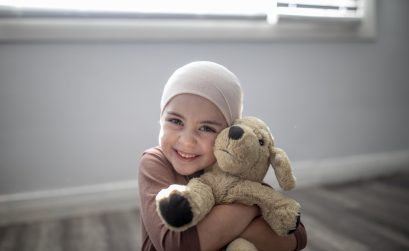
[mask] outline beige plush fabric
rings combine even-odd
[[[219,108],[226,120],[229,126],[232,124],[234,120],[241,117],[243,104],[243,94],[239,80],[234,73],[233,73],[225,67],[217,63],[206,61],[196,61],[185,65],[176,70],[171,76],[165,85],[161,100],[161,114],[170,100],[177,95],[186,93],[198,95],[209,100]]]

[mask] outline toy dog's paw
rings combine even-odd
[[[296,224],[295,228],[288,231],[288,235],[293,234],[296,230],[298,227],[300,223],[300,216],[301,218],[300,214],[300,212],[296,219]]]
[[[300,205],[295,201],[291,199],[287,198],[277,202],[273,210],[269,210],[262,216],[267,219],[271,227],[278,235],[283,236],[293,233],[296,229],[300,223]]]
[[[193,214],[191,206],[188,200],[184,195],[184,186],[172,186],[167,189],[163,190],[158,194],[156,198],[157,204],[157,209],[161,217],[166,224],[171,228],[175,230],[184,230],[182,229],[178,229],[192,222]]]
[[[282,235],[287,235],[293,233],[296,229],[300,223],[300,204],[295,201],[291,199],[287,199],[280,209],[278,211],[282,220],[281,223],[282,227],[279,234]]]
[[[180,227],[185,225],[191,222],[193,218],[193,214],[189,202],[186,198],[179,194],[173,193],[166,199],[162,199],[159,203],[159,209],[162,216],[165,221],[171,226],[176,227]]]

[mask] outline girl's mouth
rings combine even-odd
[[[176,150],[177,153],[182,159],[187,160],[191,160],[197,157],[198,155],[187,153]]]

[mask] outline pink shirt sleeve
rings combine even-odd
[[[187,184],[188,179],[185,177],[176,173],[159,148],[153,148],[144,153],[139,163],[139,173],[138,177],[139,183],[140,212],[141,220],[142,242],[142,250],[158,251],[167,250],[200,250],[200,244],[196,227],[194,227],[182,232],[178,232],[172,231],[166,228],[157,214],[155,200],[156,195],[161,189],[166,188],[172,184]]]

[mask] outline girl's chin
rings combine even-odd
[[[175,167],[176,172],[181,175],[188,176],[193,174],[199,170],[195,170],[191,169],[187,170],[185,168],[181,168]]]
[[[173,165],[173,166],[177,173],[187,176],[191,175],[195,173],[201,169],[199,164],[191,164],[174,162]]]

